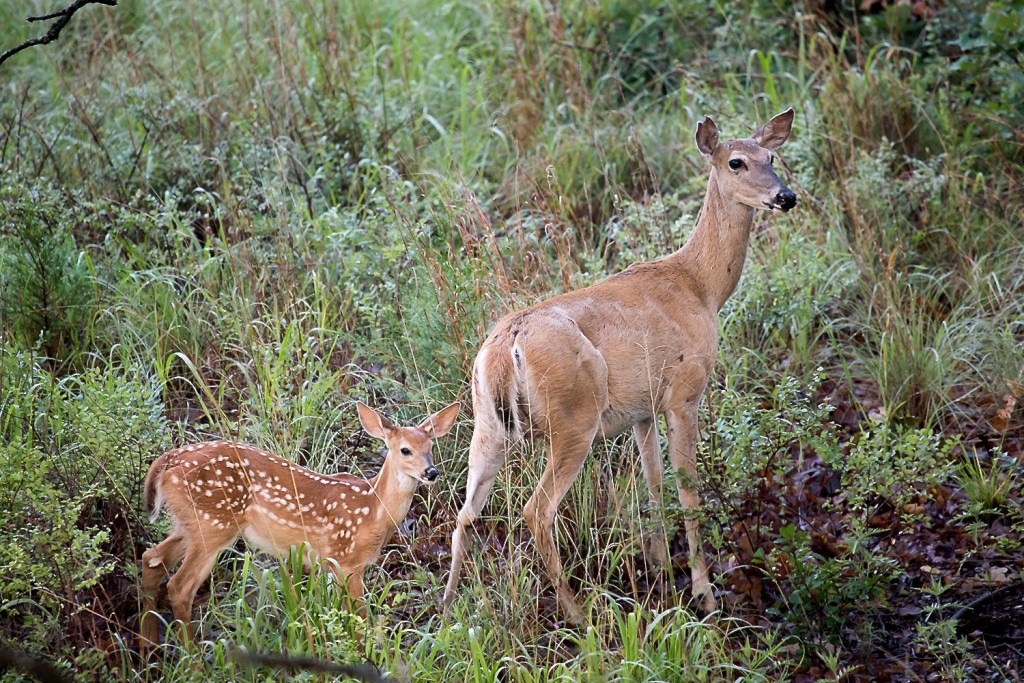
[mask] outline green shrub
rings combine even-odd
[[[832,408],[827,404],[812,404],[813,387],[804,390],[790,377],[775,387],[769,401],[727,388],[712,409],[717,416],[702,447],[704,461],[714,474],[706,478],[710,492],[707,508],[714,524],[709,527],[715,545],[729,551],[739,570],[774,584],[778,593],[768,610],[789,625],[804,643],[842,645],[841,633],[852,625],[864,629],[877,612],[884,610],[901,569],[885,552],[881,541],[912,533],[930,489],[948,480],[952,472],[950,453],[957,442],[925,430],[913,430],[886,422],[844,444],[828,418]],[[826,497],[824,491],[803,497],[799,493],[806,464],[819,461],[838,475],[838,487]],[[770,513],[794,497],[800,502],[799,511],[812,517],[802,521],[784,521]],[[833,543],[814,526],[814,513],[829,513],[838,525]]]
[[[167,448],[167,432],[156,388],[113,370],[104,375],[96,369],[58,381],[23,353],[14,353],[5,347],[1,358],[4,389],[0,428],[0,500],[9,517],[0,536],[0,571],[5,579],[0,585],[1,641],[23,639],[30,650],[70,656],[71,648],[93,641],[104,630],[117,631],[117,623],[105,623],[101,618],[123,608],[118,601],[135,602],[132,596],[109,590],[111,585],[124,585],[127,558],[134,558],[140,530],[141,482],[151,459]]]
[[[114,569],[115,559],[107,551],[110,533],[95,525],[81,522],[82,513],[98,493],[98,487],[91,485],[71,494],[60,486],[54,466],[46,453],[26,445],[15,443],[0,447],[0,500],[8,512],[4,531],[0,538],[0,572],[5,577],[0,586],[0,615],[7,624],[1,633],[4,639],[21,638],[44,651],[58,649],[69,621],[91,606],[79,597],[94,587]]]
[[[16,176],[6,176],[0,187],[0,335],[7,333],[25,348],[37,347],[48,356],[59,357],[79,353],[92,311],[94,294],[91,282],[89,258],[76,246],[73,232],[80,213],[62,199],[56,188],[44,180],[29,182]]]
[[[841,645],[843,631],[851,624],[859,626],[874,614],[885,609],[890,592],[899,575],[899,568],[896,562],[873,549],[875,532],[856,523],[848,530],[838,554],[826,554],[816,549],[811,534],[795,525],[787,524],[779,529],[779,534],[770,550],[763,553],[763,561],[783,587],[783,599],[767,611],[791,625],[801,642],[820,648]]]
[[[948,481],[954,470],[955,463],[950,453],[958,443],[958,438],[946,438],[927,429],[910,429],[895,423],[882,423],[877,427],[861,433],[851,442],[848,454],[838,449],[821,453],[822,459],[840,473],[844,502],[860,519],[866,522],[882,509],[893,511],[892,520],[885,528],[891,533],[903,533],[909,531],[909,524],[921,513],[915,512],[920,499],[926,497],[929,488]]]

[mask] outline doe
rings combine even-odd
[[[158,642],[158,627],[154,613],[160,583],[180,561],[181,567],[167,582],[167,593],[175,618],[184,624],[186,642],[192,642],[191,608],[198,586],[209,577],[219,554],[241,535],[253,547],[284,556],[291,547],[304,544],[305,564],[325,563],[339,580],[346,583],[350,600],[362,611],[363,575],[407,514],[419,482],[431,483],[440,475],[432,461],[431,442],[451,431],[460,407],[456,402],[413,427],[401,427],[359,402],[357,415],[368,434],[384,441],[388,448],[381,471],[368,481],[346,473],[326,476],[259,449],[230,441],[216,441],[185,446],[160,455],[150,466],[144,485],[145,504],[153,521],[165,507],[175,523],[167,539],[142,554],[142,647]]]
[[[795,116],[791,108],[768,121],[748,138],[722,141],[710,116],[698,123],[695,143],[711,167],[705,198],[693,232],[680,249],[654,262],[638,263],[590,287],[556,296],[505,317],[496,324],[476,357],[471,378],[475,425],[470,448],[465,502],[458,515],[452,541],[452,565],[444,596],[446,607],[454,600],[467,545],[466,529],[480,513],[511,444],[521,438],[546,440],[550,454],[536,489],[524,508],[524,516],[557,594],[558,603],[569,619],[582,622],[582,612],[565,576],[551,530],[557,507],[578,475],[596,437],[608,438],[632,429],[652,504],[657,504],[663,475],[656,416],[666,415],[670,462],[679,479],[679,499],[687,515],[683,522],[689,548],[693,592],[707,612],[717,609],[698,535],[696,452],[698,403],[717,357],[717,313],[736,287],[744,264],[755,209],[789,211],[796,203],[796,196],[774,172],[775,151],[788,139]],[[654,562],[667,560],[663,531],[652,537],[648,552]]]

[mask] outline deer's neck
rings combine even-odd
[[[379,474],[369,480],[372,490],[371,499],[375,501],[371,514],[384,528],[393,531],[404,519],[408,512],[415,492],[418,485],[418,481],[390,467],[390,463],[386,461]]]
[[[753,217],[753,208],[726,199],[722,196],[717,179],[716,171],[712,168],[705,197],[694,231],[684,245],[669,258],[683,267],[702,290],[705,300],[718,311],[736,288],[744,265]]]

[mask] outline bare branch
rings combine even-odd
[[[383,677],[374,669],[365,665],[339,664],[333,662],[307,657],[261,653],[254,653],[238,649],[232,649],[229,656],[236,661],[255,667],[260,666],[294,672],[306,670],[347,676],[366,683],[395,683],[393,679]]]
[[[67,683],[70,679],[59,669],[52,664],[20,650],[13,650],[5,648],[0,648],[0,673],[8,670],[19,671],[43,683]]]
[[[110,6],[116,6],[118,0],[75,0],[72,4],[61,10],[44,15],[26,18],[30,22],[54,20],[46,34],[29,40],[0,54],[0,64],[17,53],[32,46],[47,44],[57,39],[63,28],[67,25],[74,13],[86,5],[93,4],[100,4]]]

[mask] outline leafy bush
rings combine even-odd
[[[851,624],[859,626],[867,618],[885,608],[892,587],[899,575],[899,567],[892,559],[872,550],[874,531],[858,526],[848,531],[843,545],[836,554],[822,552],[810,533],[791,523],[781,527],[774,546],[763,554],[764,564],[780,583],[784,594],[780,602],[769,608],[768,612],[791,624],[801,642],[819,648],[842,645],[844,632]]]
[[[1024,78],[1020,66],[1020,55],[1024,47],[1024,9],[1017,3],[1000,1],[976,5],[972,3],[952,3],[944,11],[952,21],[937,21],[927,24],[924,45],[950,59],[949,70],[942,75],[961,87],[954,89],[968,106],[985,115],[979,123],[995,135],[984,143],[1020,160],[1020,145],[1013,143],[1015,132],[1024,122]],[[940,72],[935,70],[933,78],[940,78]]]
[[[853,440],[847,454],[837,450],[821,454],[824,461],[840,472],[844,503],[866,521],[884,509],[892,511],[892,518],[883,527],[891,532],[899,533],[907,530],[907,525],[920,513],[918,505],[919,499],[926,496],[929,489],[948,480],[955,466],[950,452],[957,444],[957,439],[948,439],[927,429],[910,429],[894,424],[884,423],[877,428],[860,434]]]
[[[856,273],[849,259],[800,235],[788,235],[771,246],[754,248],[765,252],[760,262],[751,264],[744,275],[743,285],[725,305],[721,313],[723,361],[719,373],[727,373],[739,378],[769,376],[781,367],[787,374],[810,377],[817,369],[820,375],[822,356],[821,347],[833,332],[833,321],[848,304],[848,297],[856,281]]]
[[[114,569],[115,559],[107,551],[110,534],[96,525],[80,525],[83,509],[90,505],[98,491],[91,486],[71,495],[55,483],[56,469],[44,452],[23,444],[10,444],[0,449],[0,496],[8,515],[4,533],[0,539],[0,568],[5,579],[0,585],[0,612],[7,624],[2,633],[4,639],[23,639],[44,651],[58,649],[70,621],[91,606],[78,597],[95,586]]]
[[[26,346],[37,345],[47,355],[54,357],[73,354],[78,351],[92,313],[93,295],[87,257],[77,247],[72,233],[80,213],[63,201],[56,188],[44,180],[28,182],[21,178],[6,175],[0,189],[0,331],[6,331]]]
[[[2,358],[5,391],[0,452],[0,498],[10,519],[0,534],[0,566],[5,580],[0,585],[0,611],[4,616],[0,639],[23,639],[35,650],[55,652],[96,639],[99,633],[117,626],[96,617],[118,610],[118,601],[135,599],[110,588],[124,581],[125,558],[134,558],[139,525],[141,481],[150,460],[167,447],[167,433],[157,390],[129,376],[93,370],[66,378],[54,388],[54,378],[22,353],[12,353],[5,346]]]
[[[957,442],[926,430],[913,430],[885,423],[844,445],[830,421],[831,405],[811,403],[812,386],[804,390],[790,377],[775,387],[768,405],[728,388],[724,391],[702,456],[715,475],[708,478],[711,497],[707,505],[718,526],[714,543],[731,554],[727,561],[739,574],[725,577],[727,582],[750,590],[751,583],[771,583],[778,592],[772,599],[771,586],[751,591],[768,599],[770,612],[790,624],[802,642],[841,645],[843,632],[885,606],[901,568],[884,553],[882,541],[912,533],[930,489],[948,480],[953,470],[950,454]],[[775,510],[791,506],[802,515],[791,521],[779,517]],[[833,542],[815,515],[831,518],[836,538]]]

